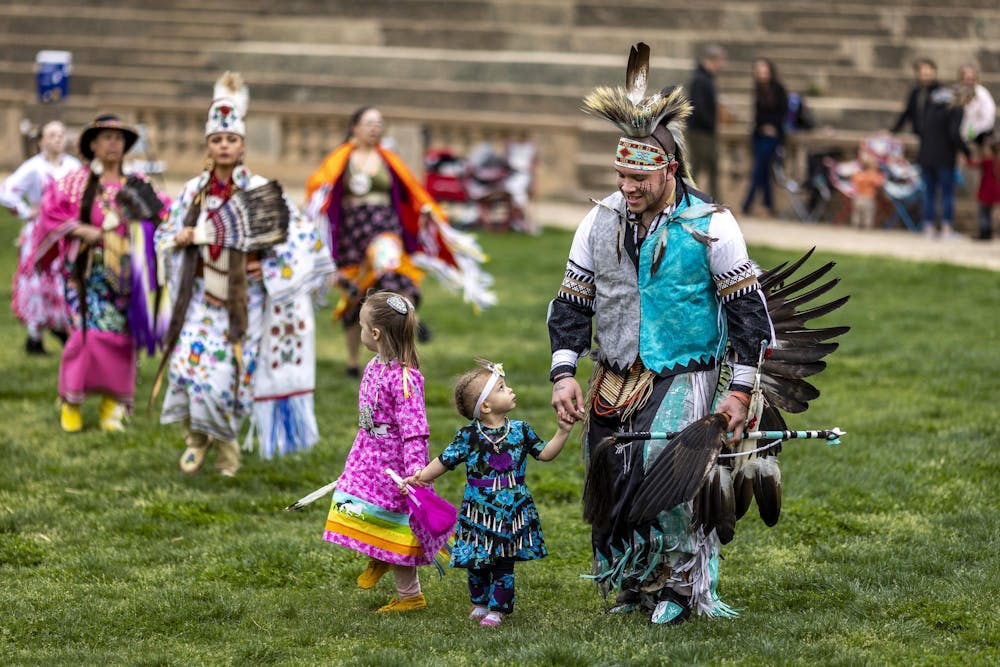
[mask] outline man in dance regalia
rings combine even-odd
[[[552,404],[559,418],[585,421],[584,450],[588,452],[588,492],[599,489],[584,511],[593,526],[594,576],[604,592],[617,591],[616,613],[645,609],[654,624],[679,624],[694,612],[714,616],[736,615],[716,593],[720,544],[719,532],[698,521],[697,503],[684,502],[637,521],[636,493],[651,465],[670,447],[665,439],[607,445],[615,431],[678,431],[716,411],[721,424],[737,438],[743,433],[762,347],[773,345],[774,335],[764,293],[737,223],[730,211],[695,189],[688,173],[683,128],[691,106],[679,87],[645,97],[649,47],[641,43],[632,49],[625,88],[597,88],[584,100],[584,110],[612,121],[622,132],[614,158],[618,191],[597,203],[577,228],[559,293],[551,304],[548,319],[552,351]],[[577,360],[589,351],[595,341],[595,365],[586,401],[575,377]]]

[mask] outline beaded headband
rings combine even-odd
[[[480,410],[483,403],[495,387],[500,378],[505,377],[505,374],[502,363],[495,363],[484,360],[478,360],[481,365],[492,373],[487,381],[475,405],[473,412],[473,418],[478,419],[480,414]]]
[[[628,137],[623,136],[619,140],[616,153],[615,166],[646,171],[652,171],[666,168],[673,161],[674,156],[667,153],[659,147],[637,141]]]

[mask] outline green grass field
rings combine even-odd
[[[0,354],[0,665],[351,665],[952,664],[996,664],[998,647],[1000,465],[996,401],[1000,371],[1000,293],[997,273],[946,266],[818,253],[810,265],[833,258],[843,281],[834,294],[853,294],[851,302],[828,320],[854,326],[816,383],[824,393],[807,414],[790,420],[797,428],[839,426],[850,433],[839,448],[809,441],[787,444],[783,454],[784,511],[777,526],[768,530],[751,510],[724,551],[719,593],[743,614],[737,620],[699,619],[676,628],[651,627],[643,616],[609,617],[592,585],[578,576],[589,569],[589,530],[580,517],[581,464],[578,431],[560,459],[529,465],[529,482],[542,516],[550,558],[518,566],[518,611],[498,630],[481,629],[466,619],[468,603],[464,571],[452,571],[441,581],[428,569],[421,575],[429,609],[393,618],[372,613],[394,594],[389,576],[372,592],[353,585],[364,559],[320,540],[328,503],[321,501],[296,514],[281,508],[339,474],[356,425],[356,382],[344,377],[343,337],[326,310],[318,315],[319,381],[315,399],[323,440],[309,453],[268,463],[248,456],[238,478],[225,480],[207,468],[193,479],[177,472],[182,432],[139,409],[127,433],[107,435],[96,429],[96,399],[86,403],[84,433],[70,436],[59,430],[56,397],[58,342],[48,338],[49,358],[26,358],[23,331],[8,309],[17,224],[4,215],[0,219],[0,334],[7,342]],[[503,361],[519,398],[517,414],[547,437],[552,429],[545,308],[559,283],[571,235],[550,229],[540,237],[484,236],[501,303],[478,317],[434,284],[428,286],[423,314],[436,336],[421,349],[433,456],[440,452],[463,421],[451,406],[452,381],[477,355]],[[456,471],[438,483],[440,493],[457,503],[465,479]],[[795,254],[754,247],[751,254],[766,268]],[[154,362],[143,360],[136,402],[148,400]]]

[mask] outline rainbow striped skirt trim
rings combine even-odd
[[[424,556],[424,551],[409,524],[409,514],[393,512],[350,494],[338,490],[334,493],[326,524],[324,539],[358,551],[367,555],[389,563],[403,565],[425,565],[429,559]]]

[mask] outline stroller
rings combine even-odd
[[[776,160],[773,167],[775,181],[787,191],[792,216],[804,222],[816,222],[825,220],[829,212],[836,189],[830,177],[829,166],[842,158],[842,152],[838,149],[827,150],[808,153],[806,157],[806,176],[801,182],[786,175],[783,159]]]
[[[461,228],[480,227],[484,229],[503,231],[514,229],[524,230],[526,223],[525,207],[530,196],[531,175],[534,159],[534,145],[529,142],[509,144],[507,156],[498,154],[488,142],[477,145],[465,160],[447,149],[430,149],[425,156],[426,177],[425,185],[429,193],[445,208],[452,225]],[[529,155],[525,147],[531,148]]]

